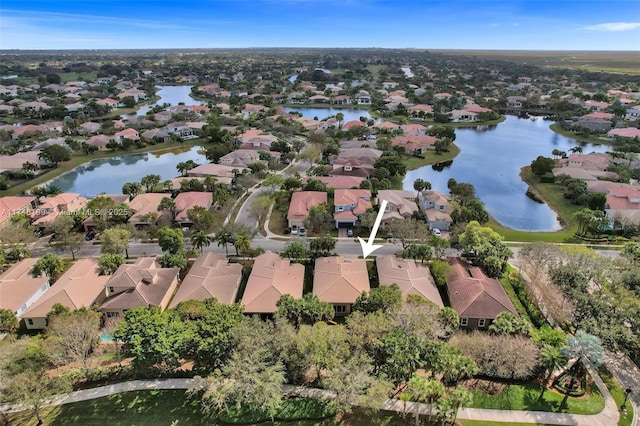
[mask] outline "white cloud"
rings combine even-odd
[[[640,28],[640,22],[613,22],[609,23],[605,23],[588,26],[583,28],[592,31],[619,32],[624,31],[628,31]]]

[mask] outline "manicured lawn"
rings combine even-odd
[[[303,399],[298,398],[285,401],[283,405],[274,418],[282,420],[303,420],[322,419],[336,416],[336,410],[330,407],[328,401],[313,399]],[[251,424],[270,420],[269,416],[260,412],[252,412],[240,410],[234,410],[228,414],[224,414],[219,418],[223,423],[242,424]]]
[[[500,395],[490,395],[477,391],[472,391],[473,395],[472,408],[482,408],[512,410],[525,410],[555,412],[565,412],[575,414],[596,414],[602,411],[604,407],[604,399],[595,385],[591,384],[591,391],[587,397],[573,398],[569,397],[564,405],[563,402],[565,396],[547,389],[543,394],[541,385],[530,383],[525,384],[513,384],[506,387]]]
[[[461,420],[459,419],[456,421],[464,426],[494,426],[497,424],[494,422],[487,421],[469,420]],[[518,423],[504,422],[500,422],[497,426],[520,426],[531,425],[527,423]]]
[[[424,166],[442,162],[448,161],[453,159],[459,154],[460,150],[454,143],[449,146],[449,152],[438,154],[434,151],[429,150],[429,151],[422,155],[426,158],[421,158],[413,156],[406,156],[403,158],[408,170],[413,170]]]
[[[284,231],[288,226],[286,217],[286,213],[279,209],[278,206],[274,206],[271,215],[268,226],[270,231],[278,235],[284,235]]]
[[[554,123],[549,126],[550,130],[557,133],[580,142],[585,142],[595,144],[606,144],[607,142],[594,135],[578,135],[571,131],[563,129],[559,123]]]
[[[615,400],[617,407],[621,407],[625,397],[624,392],[618,381],[614,379],[605,367],[601,366],[597,371]],[[632,423],[634,415],[633,405],[628,400],[626,403],[626,411],[620,410],[620,419],[618,423],[619,426],[630,426]]]

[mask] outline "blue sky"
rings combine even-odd
[[[47,0],[3,0],[0,4],[0,49],[206,48],[269,47],[366,47],[456,49],[592,50],[640,50],[640,0],[613,1],[605,0],[531,0],[527,1],[447,0],[157,0],[81,0],[69,1]]]

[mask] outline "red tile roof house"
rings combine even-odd
[[[366,148],[353,148],[349,149],[343,149],[333,161],[332,164],[332,168],[329,172],[330,175],[342,175],[362,177],[368,177],[373,170],[375,161],[382,155],[382,151],[376,149]]]
[[[10,219],[14,214],[23,213],[30,214],[35,208],[37,204],[37,198],[33,196],[6,196],[0,198],[0,228],[1,228],[10,224]]]
[[[108,318],[121,316],[125,311],[140,307],[158,307],[162,310],[166,309],[178,285],[179,268],[161,268],[156,262],[156,257],[145,257],[137,259],[134,264],[122,264],[104,285],[106,298],[98,310]]]
[[[461,329],[486,329],[501,312],[509,312],[517,316],[518,314],[500,282],[494,278],[490,278],[478,267],[470,266],[458,258],[449,258],[449,263],[453,266],[447,278],[447,292],[452,308],[459,314]]]
[[[302,180],[304,186],[310,179],[318,180],[325,184],[327,188],[342,189],[359,188],[360,184],[365,178],[353,176],[318,176],[308,177],[304,176]]]
[[[320,205],[327,202],[327,193],[316,191],[301,191],[292,193],[291,199],[287,215],[288,225],[289,229],[295,229],[300,227],[304,227],[304,222],[309,216],[309,210],[311,207]]]
[[[188,217],[188,211],[197,206],[202,207],[208,210],[212,205],[213,200],[212,198],[212,194],[208,192],[192,192],[180,192],[174,200],[176,205],[178,212],[174,220],[182,226],[189,226],[193,224]]]
[[[0,275],[0,308],[9,310],[15,313],[18,318],[21,318],[23,313],[43,295],[50,286],[50,281],[49,277],[43,276],[33,277],[32,270],[38,258],[27,258],[13,265]]]
[[[163,198],[167,197],[167,194],[161,193],[145,193],[137,195],[129,204],[129,207],[133,212],[132,216],[128,219],[128,223],[139,226],[148,225],[155,221],[151,216],[158,215],[159,217],[158,206]]]
[[[392,138],[392,145],[395,146],[403,147],[404,151],[407,155],[422,154],[429,150],[434,150],[438,138],[428,135],[402,135]]]
[[[628,139],[640,138],[640,129],[631,127],[627,128],[618,128],[610,130],[606,135],[610,138],[618,137]]]
[[[43,228],[61,214],[67,214],[81,209],[85,207],[87,203],[87,199],[76,193],[62,193],[51,197],[46,198],[32,213],[32,224],[38,228]]]
[[[346,259],[340,256],[335,257],[324,257],[316,259],[314,273],[313,292],[321,301],[333,304],[337,315],[345,315],[350,313],[353,305],[358,297],[364,292],[368,292],[370,289],[369,277],[365,259]]]
[[[121,131],[115,133],[114,138],[117,142],[121,142],[125,139],[129,139],[135,141],[139,140],[140,138],[138,131],[134,129],[128,128]]]
[[[282,295],[288,294],[297,299],[302,298],[305,267],[301,264],[291,264],[289,259],[281,259],[277,253],[267,252],[256,258],[243,295],[241,303],[245,309],[245,313],[252,314],[274,314],[277,310],[276,304]]]
[[[47,325],[47,315],[53,308],[54,304],[60,304],[72,310],[91,307],[102,302],[105,295],[104,291],[105,285],[110,276],[100,276],[100,269],[97,259],[87,258],[79,260],[57,280],[55,284],[51,287],[33,304],[22,314],[27,329],[44,329]]]
[[[428,267],[423,265],[418,265],[415,261],[406,259],[399,259],[391,255],[377,257],[376,262],[379,280],[380,285],[390,285],[394,283],[400,287],[404,298],[410,295],[416,295],[421,296],[430,301],[441,308],[444,307],[441,297]]]
[[[629,222],[640,226],[640,191],[630,186],[629,187],[617,188],[610,188],[606,196],[605,212],[612,222],[616,221]]]
[[[371,191],[363,189],[336,189],[334,193],[334,218],[336,228],[353,227],[358,219],[365,214],[366,210],[372,207],[371,200]]]
[[[198,256],[193,265],[179,287],[175,295],[170,303],[169,308],[174,308],[180,303],[187,300],[204,300],[210,298],[214,298],[220,303],[227,304],[231,304],[235,302],[242,277],[242,265],[235,263],[229,263],[226,258],[217,254],[209,252]]]

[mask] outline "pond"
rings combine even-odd
[[[330,116],[334,116],[338,113],[342,113],[344,117],[343,123],[354,120],[359,120],[362,115],[368,119],[372,118],[368,110],[360,108],[337,108],[329,107],[331,108],[313,107],[285,107],[285,112],[300,112],[305,117],[312,118],[317,117],[320,121]]]
[[[456,145],[462,150],[450,165],[441,165],[427,166],[408,172],[403,183],[404,189],[413,190],[414,179],[421,178],[431,183],[434,190],[448,193],[447,180],[453,177],[456,181],[472,183],[475,187],[477,196],[484,202],[488,211],[497,222],[512,229],[530,231],[554,231],[560,229],[556,213],[551,210],[548,205],[535,202],[526,196],[527,185],[520,179],[520,169],[541,155],[551,157],[552,150],[557,149],[567,152],[573,147],[581,145],[584,153],[595,152],[604,152],[610,149],[607,145],[592,145],[580,143],[551,131],[548,127],[550,123],[539,117],[528,119],[521,119],[508,115],[506,121],[495,126],[482,126],[475,128],[456,129]]]
[[[141,106],[135,113],[122,115],[123,119],[139,116],[143,116],[156,105],[160,105],[167,103],[174,106],[183,103],[186,105],[201,105],[200,101],[193,99],[190,95],[192,86],[155,86],[159,89],[155,94],[161,98],[157,102]]]
[[[149,174],[157,174],[161,176],[161,181],[172,179],[179,175],[176,166],[179,162],[192,160],[199,164],[204,164],[208,163],[205,157],[197,152],[200,147],[186,147],[152,153],[133,154],[101,159],[96,159],[75,168],[71,171],[52,180],[51,183],[57,186],[64,192],[78,193],[86,197],[94,197],[100,193],[113,194],[121,194],[123,184],[129,182],[139,182],[142,177]]]

